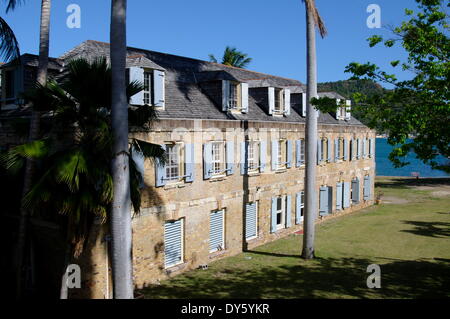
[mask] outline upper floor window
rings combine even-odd
[[[225,80],[222,80],[222,111],[232,111],[246,113],[248,112],[248,84]]]
[[[269,114],[274,115],[290,115],[291,105],[291,94],[289,89],[286,89],[270,87],[268,89],[268,94]]]
[[[194,144],[186,144],[182,142],[174,142],[161,145],[161,146],[165,151],[166,155],[166,160],[164,164],[157,160],[156,163],[156,170],[155,174],[156,178],[156,187],[161,187],[171,183],[185,182],[190,183],[194,181],[195,174],[194,155]]]
[[[166,145],[167,162],[166,165],[166,180],[170,182],[179,181],[181,176],[183,175],[182,171],[181,160],[181,144],[173,144],[171,145]]]
[[[131,67],[127,69],[127,75],[128,83],[135,82],[141,83],[144,87],[142,91],[134,95],[130,99],[130,104],[135,105],[152,105],[156,107],[165,108],[165,72],[158,70],[145,69],[140,67]]]
[[[234,152],[234,142],[230,141],[225,142],[223,141],[215,141],[204,144],[203,154],[204,166],[204,179],[209,179],[213,177],[220,177],[234,174],[234,167],[235,163]]]
[[[259,142],[253,141],[252,141],[248,143],[248,171],[251,172],[257,171],[260,167],[260,159]]]
[[[225,161],[224,160],[224,143],[222,142],[213,142],[212,145],[212,167],[213,175],[219,175],[223,174]]]
[[[152,94],[152,88],[153,76],[152,72],[144,72],[144,88],[143,92],[144,96],[144,104],[148,105],[152,105],[152,99],[153,101]]]

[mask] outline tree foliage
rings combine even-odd
[[[223,56],[222,61],[221,63],[225,65],[232,66],[240,68],[246,68],[248,65],[252,60],[252,58],[248,57],[248,55],[239,51],[235,48],[234,48],[227,46],[225,50]],[[210,53],[209,57],[211,62],[218,63],[218,62],[214,55]]]
[[[394,89],[370,96],[360,93],[354,94],[353,98],[357,103],[359,108],[363,108],[369,126],[373,128],[377,127],[388,133],[388,142],[395,146],[389,157],[396,167],[407,165],[404,158],[409,152],[414,151],[419,159],[435,168],[450,172],[450,165],[439,160],[439,156],[450,157],[450,108],[449,104],[450,96],[450,61],[449,18],[445,6],[450,7],[447,1],[439,0],[416,0],[419,6],[419,12],[415,13],[411,10],[405,9],[410,19],[392,30],[393,38],[386,39],[381,36],[374,36],[368,39],[371,48],[382,43],[388,48],[398,45],[402,46],[408,54],[407,60],[403,61],[397,60],[391,61],[391,65],[411,74],[411,79],[402,81],[398,80],[395,74],[390,74],[382,70],[376,65],[370,62],[363,64],[353,62],[346,67],[346,71],[353,74],[352,79],[367,79],[392,85]]]

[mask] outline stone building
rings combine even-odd
[[[133,130],[132,137],[163,145],[169,158],[165,166],[135,157],[144,175],[142,186],[142,212],[133,218],[133,256],[135,285],[139,288],[190,269],[194,269],[218,259],[236,254],[301,230],[304,210],[305,146],[306,87],[298,81],[209,62],[129,47],[127,63],[127,79],[143,82],[146,89],[131,98],[131,105],[152,105],[157,109],[160,119],[150,131]],[[318,169],[317,180],[318,207],[317,222],[352,212],[371,205],[374,197],[375,157],[375,133],[351,116],[351,103],[340,95],[330,92],[319,94],[347,102],[333,113],[326,114],[318,112],[319,138],[317,160]],[[91,289],[90,296],[96,298],[110,298],[110,269],[108,265],[108,242],[103,239],[108,230],[102,229],[103,235],[91,238],[89,277],[84,277],[83,285]],[[109,55],[109,44],[93,41],[87,41],[52,61],[53,72],[61,72],[69,59],[81,57],[90,58]],[[14,83],[3,71],[3,91],[2,112],[14,112]],[[28,54],[18,77],[31,78],[36,66]],[[20,84],[24,90],[27,85],[25,81]]]

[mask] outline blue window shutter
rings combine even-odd
[[[183,253],[182,249],[183,247],[183,220],[179,220],[174,222],[166,222],[164,226],[164,241],[165,269],[183,262]]]
[[[302,192],[300,192],[296,194],[296,223],[297,225],[302,223],[303,219],[303,216],[301,216],[302,198]]]
[[[363,197],[365,201],[369,200],[370,194],[370,180],[369,176],[365,176],[364,178],[363,191]]]
[[[338,184],[337,182],[336,193],[336,209],[338,210],[342,210],[343,191],[343,184],[344,183],[340,182]]]
[[[260,144],[260,173],[265,172],[266,167],[267,163],[267,158],[266,160],[267,152],[267,144],[265,141],[261,141]]]
[[[350,206],[350,193],[351,183],[349,182],[344,182],[343,187],[343,208],[349,208]]]
[[[355,145],[354,140],[352,137],[350,141],[350,146],[349,157],[350,161],[353,161],[355,157]]]
[[[158,107],[165,107],[165,74],[163,71],[155,70],[154,69],[153,74],[154,82],[153,80],[154,90],[154,105]]]
[[[357,178],[353,180],[352,181],[352,201],[354,204],[358,204],[359,202],[359,197],[360,199],[359,192],[359,179]]]
[[[212,145],[211,143],[207,143],[205,144],[204,145],[204,152],[203,156],[204,166],[204,179],[206,180],[211,178],[212,174]]]
[[[248,142],[241,142],[241,148],[240,146],[241,151],[240,164],[240,169],[241,175],[246,175],[248,170],[247,171],[248,161],[248,157],[247,153],[248,147]]]
[[[156,159],[155,164],[156,187],[161,187],[165,185],[166,185],[166,169],[164,164],[158,159]],[[164,144],[160,146],[166,151],[166,145]]]
[[[363,149],[362,147],[363,155],[364,160],[367,156],[366,147],[367,149],[366,145],[367,147],[367,140],[365,137],[362,142],[363,142]]]
[[[296,167],[300,167],[301,165],[301,159],[300,155],[301,151],[301,142],[302,142],[301,140],[297,140],[296,143]]]
[[[249,109],[249,103],[248,90],[249,88],[248,83],[241,83],[240,88],[241,86],[241,107],[242,113],[248,113]]]
[[[212,212],[210,214],[210,252],[214,252],[220,250],[225,249],[224,230],[224,210]]]
[[[285,115],[289,116],[291,112],[291,93],[290,89],[284,89],[284,111]]]
[[[185,176],[186,174],[185,182],[186,182],[190,183],[194,181],[195,175],[195,160],[194,155],[195,157],[195,151],[194,144],[186,144],[185,147]]]
[[[356,154],[356,158],[359,160],[361,156],[361,145],[359,137],[356,141],[357,146],[356,149],[357,150]]]
[[[272,143],[272,152],[271,156],[272,164],[272,171],[276,171],[278,168],[278,140],[273,140]]]
[[[328,215],[328,187],[320,187],[319,207],[319,214],[320,216],[324,216]]]
[[[334,156],[335,162],[338,162],[339,160],[339,155],[338,157],[339,149],[339,139],[335,139],[334,142]]]
[[[343,141],[343,149],[344,149],[343,151],[344,161],[348,161],[349,157],[348,155],[349,155],[348,141],[349,140],[345,139]]]
[[[130,83],[136,81],[143,85],[144,81],[144,69],[143,69],[139,67],[130,67],[129,70],[129,77]],[[133,105],[144,105],[144,93],[145,92],[141,91],[140,92],[134,95],[130,98],[130,104]]]
[[[286,227],[289,228],[292,226],[292,197],[291,195],[287,195],[286,200]]]
[[[226,143],[226,168],[227,172],[225,173],[228,175],[233,175],[234,173],[234,161],[235,163],[234,154],[234,142],[230,141],[229,141],[227,142]]]
[[[273,199],[272,197],[271,214],[271,233],[272,233],[276,232],[277,220],[276,211],[277,213],[276,207],[277,209],[277,199],[275,196]]]
[[[257,236],[257,204],[255,203],[248,203],[250,204],[246,204],[246,216],[245,229],[245,233],[246,239],[252,238]]]
[[[292,166],[293,143],[292,140],[289,140],[287,141],[286,154],[287,152],[286,157],[287,157],[286,159],[287,165],[286,163],[287,168],[291,168]]]
[[[318,139],[317,146],[317,165],[320,165],[321,163],[321,139]]]
[[[229,90],[230,82],[227,80],[223,80],[222,83],[222,111],[228,111],[229,105]]]
[[[331,144],[331,140],[329,139],[327,139],[327,161],[330,162],[331,162],[331,151],[332,147]]]
[[[272,115],[274,111],[275,107],[275,89],[273,87],[269,87],[268,90],[268,100],[269,114]]]

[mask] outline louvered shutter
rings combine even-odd
[[[360,199],[359,192],[359,179],[356,179],[352,180],[352,201],[354,204],[358,204],[359,202],[359,197]]]
[[[203,153],[204,179],[206,180],[211,178],[212,176],[212,145],[211,143],[207,143],[205,144],[204,145]]]
[[[285,115],[289,116],[291,112],[291,93],[290,89],[284,89],[284,111]]]
[[[292,226],[292,197],[291,195],[287,195],[286,200],[286,227],[289,228]]]
[[[184,181],[190,183],[194,181],[195,175],[195,160],[194,155],[195,157],[195,151],[194,144],[186,144],[185,147],[185,174],[186,176]]]
[[[267,152],[267,144],[265,141],[261,141],[260,144],[260,173],[265,172],[266,167],[267,163],[267,158],[266,160]]]
[[[332,150],[331,140],[329,139],[327,139],[327,161],[330,162],[331,162],[331,148]]]
[[[250,203],[246,205],[246,221],[245,225],[246,235],[246,239],[253,238],[257,237],[257,203]]]
[[[343,184],[344,183],[340,182],[338,184],[337,182],[336,193],[336,209],[338,210],[342,210],[343,202],[342,204],[343,198]]]
[[[139,82],[142,86],[144,82],[144,69],[143,69],[139,67],[130,67],[129,70],[129,82],[131,83],[135,81]],[[144,105],[144,92],[143,90],[138,93],[134,95],[130,98],[130,104],[133,105]]]
[[[145,158],[142,152],[137,151],[133,146],[132,151],[132,158],[133,160],[137,170],[140,174],[141,175],[139,179],[140,180],[140,184],[139,186],[140,188],[144,188],[145,187],[144,180],[145,169],[144,166]]]
[[[248,148],[248,142],[241,142],[241,145],[240,150],[241,148],[240,169],[241,175],[246,175],[248,171],[248,154],[247,156]]]
[[[334,161],[337,162],[339,161],[339,139],[335,139],[334,142]]]
[[[302,116],[305,117],[306,117],[307,107],[307,95],[306,93],[302,93]]]
[[[154,105],[157,107],[165,107],[165,75],[164,71],[154,70],[153,74],[154,82],[153,80],[154,90]]]
[[[286,154],[286,162],[287,162],[286,166],[287,168],[291,168],[292,166],[293,144],[294,143],[290,140],[287,141]]]
[[[223,80],[222,83],[222,111],[228,111],[229,107],[229,92],[230,82],[227,80]]]
[[[274,111],[275,107],[275,89],[273,87],[269,87],[268,90],[268,100],[269,114],[272,115]]]
[[[324,216],[328,215],[328,187],[324,186],[326,187],[320,187],[320,194],[319,201],[320,199],[319,208],[319,214],[320,216]]]
[[[225,248],[224,241],[224,210],[212,212],[210,214],[210,252],[214,252]]]
[[[248,92],[249,88],[248,83],[241,83],[240,88],[241,86],[241,107],[242,113],[248,113],[249,109],[249,99]]]
[[[161,187],[165,185],[166,185],[166,168],[164,164],[158,159],[156,159],[155,164],[155,171],[156,183],[156,187]],[[160,146],[164,149],[165,152],[166,150],[166,145],[164,144]]]
[[[297,225],[302,223],[303,219],[303,217],[301,213],[302,205],[302,192],[296,194],[296,223]]]
[[[343,153],[344,161],[348,161],[349,157],[349,152],[348,141],[349,140],[345,139],[343,141]]]
[[[301,140],[297,140],[296,143],[296,167],[300,167],[302,165],[301,162],[301,142],[302,142]]]
[[[183,262],[183,220],[179,220],[172,222],[166,222],[164,229],[164,243],[165,265],[165,269]]]
[[[226,175],[233,175],[234,173],[234,161],[235,163],[234,156],[234,142],[230,141],[226,142]]]
[[[278,140],[273,140],[272,143],[272,152],[271,156],[272,162],[272,171],[276,171],[277,170],[279,165],[278,160]]]
[[[277,199],[275,196],[273,199],[272,197],[271,214],[271,227],[270,232],[272,233],[276,232],[277,224]]]
[[[350,182],[344,182],[343,187],[343,207],[344,209],[350,207],[350,190],[351,186]]]
[[[370,178],[369,176],[365,176],[364,178],[364,182],[363,187],[364,185],[363,194],[364,200],[366,201],[370,199]]]

